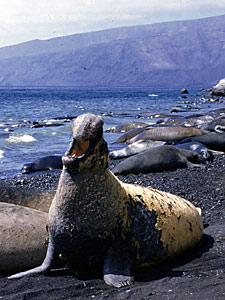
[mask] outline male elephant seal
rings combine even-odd
[[[25,164],[22,168],[22,173],[31,173],[37,171],[49,170],[58,169],[62,169],[63,166],[62,161],[62,157],[60,156],[56,156],[52,155],[50,156],[46,156],[38,159],[31,163]]]
[[[203,229],[201,218],[198,210],[189,202],[177,196],[149,188],[122,183],[108,170],[108,150],[107,145],[102,136],[103,132],[103,122],[101,118],[92,114],[85,114],[77,117],[73,125],[73,140],[67,152],[63,158],[63,169],[56,194],[49,211],[49,244],[46,257],[42,265],[29,271],[20,273],[9,278],[17,278],[30,274],[44,272],[50,269],[55,251],[59,252],[71,268],[83,275],[98,271],[103,272],[104,279],[107,284],[118,287],[132,284],[132,267],[146,263],[152,263],[156,261],[172,257],[197,244],[202,237]]]
[[[25,270],[28,268],[32,268],[40,264],[43,260],[45,256],[47,248],[46,240],[48,236],[46,228],[48,214],[40,211],[17,205],[10,204],[1,202],[0,205],[0,273],[11,274],[13,272],[17,272]]]
[[[172,146],[164,145],[139,153],[133,156],[127,158],[118,164],[112,171],[114,174],[119,175],[117,174],[127,175],[132,173],[135,174],[143,173],[158,172],[173,170],[180,168],[199,166],[198,163],[204,163],[205,159],[199,154],[195,152],[177,148]]]

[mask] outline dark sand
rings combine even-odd
[[[204,235],[200,244],[194,249],[169,263],[159,266],[154,269],[142,270],[135,274],[135,285],[118,289],[107,286],[102,279],[79,280],[68,271],[62,270],[52,272],[48,275],[35,275],[15,280],[9,280],[5,277],[0,277],[0,299],[8,300],[49,299],[68,299],[135,299],[139,300],[143,299],[158,300],[170,299],[195,300],[225,300],[225,294],[225,173],[225,154],[218,154],[212,162],[208,162],[203,168],[183,169],[169,172],[132,176],[118,176],[121,180],[155,188],[181,196],[202,209],[203,219],[205,226]],[[32,186],[40,188],[55,188],[58,180],[59,171],[22,176],[0,181],[1,184]]]

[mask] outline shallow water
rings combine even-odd
[[[71,128],[74,117],[86,112],[91,112],[102,116],[104,123],[104,130],[111,127],[125,122],[134,120],[148,123],[154,123],[159,119],[140,119],[140,118],[159,113],[170,114],[171,108],[177,105],[183,105],[185,101],[191,102],[193,107],[199,107],[199,110],[195,109],[186,112],[182,112],[182,115],[190,115],[195,113],[204,112],[225,106],[217,103],[204,102],[203,96],[196,96],[197,90],[191,89],[187,99],[181,98],[179,89],[127,88],[53,88],[0,88],[0,177],[10,176],[19,174],[22,167],[25,163],[33,162],[36,159],[48,155],[62,155],[66,150],[71,138]],[[111,144],[122,134],[108,133],[103,134],[108,143],[110,149],[118,148],[122,145],[115,144]],[[36,122],[43,122],[47,127],[40,127],[30,128]]]

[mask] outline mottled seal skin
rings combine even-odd
[[[220,133],[212,132],[205,135],[190,137],[185,139],[181,141],[181,143],[194,142],[198,142],[203,144],[208,148],[215,151],[220,151],[225,152],[225,131],[224,133]]]
[[[197,167],[200,163],[204,163],[206,161],[202,156],[195,152],[183,149],[179,149],[175,147],[167,145],[163,145],[140,153],[133,156],[127,158],[118,164],[112,171],[116,175],[122,174],[123,175],[145,173],[155,172],[170,171],[175,170],[179,168],[192,167]]]
[[[104,279],[107,284],[117,287],[128,285],[133,282],[132,269],[138,265],[150,264],[163,259],[168,259],[184,251],[197,244],[202,237],[203,229],[201,218],[198,210],[189,202],[179,197],[152,189],[123,183],[116,178],[108,169],[108,150],[107,145],[102,136],[103,129],[103,123],[101,118],[92,114],[85,114],[80,116],[74,121],[73,130],[73,140],[63,160],[64,165],[56,194],[49,211],[49,245],[45,260],[40,267],[11,276],[10,278],[18,278],[22,276],[46,271],[50,269],[55,251],[60,253],[70,267],[82,275],[89,274],[94,274],[98,271],[103,274]]]
[[[22,173],[30,173],[38,171],[49,170],[58,169],[62,169],[63,166],[62,161],[62,157],[60,156],[46,156],[41,158],[40,158],[31,163],[25,164],[22,168]]]
[[[191,136],[202,135],[207,133],[207,131],[202,130],[195,128],[175,127],[166,126],[166,127],[147,128],[136,136],[127,141],[127,143],[131,143],[135,142],[139,140],[145,140],[164,141],[177,141]]]
[[[0,202],[2,202],[14,204],[31,208],[45,212],[48,212],[56,191],[52,190],[43,190],[32,188],[23,187],[17,186],[16,187],[3,185],[0,184]]]
[[[128,157],[139,153],[165,144],[165,142],[157,141],[145,140],[141,140],[131,144],[124,148],[112,151],[110,151],[109,156],[110,159],[120,159]]]
[[[0,274],[12,274],[13,272],[17,272],[32,268],[40,264],[43,260],[45,256],[47,248],[47,243],[46,241],[48,236],[46,228],[48,214],[43,212],[13,204],[4,203],[0,203]]]

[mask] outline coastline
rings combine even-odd
[[[166,172],[123,176],[118,176],[121,181],[151,187],[178,195],[188,200],[202,209],[202,216],[205,227],[204,234],[202,241],[191,253],[187,253],[171,262],[153,269],[145,270],[136,274],[134,285],[118,289],[113,288],[105,285],[102,279],[79,280],[67,271],[52,272],[48,275],[35,275],[12,281],[0,276],[0,299],[114,299],[163,299],[211,299],[220,300],[224,299],[225,264],[224,260],[225,252],[225,186],[224,181],[225,153],[216,153],[213,161],[208,162],[200,168],[189,168]],[[16,176],[0,180],[0,185],[23,186],[45,189],[56,189],[61,170],[34,173],[30,175]],[[110,169],[119,162],[110,160]]]

